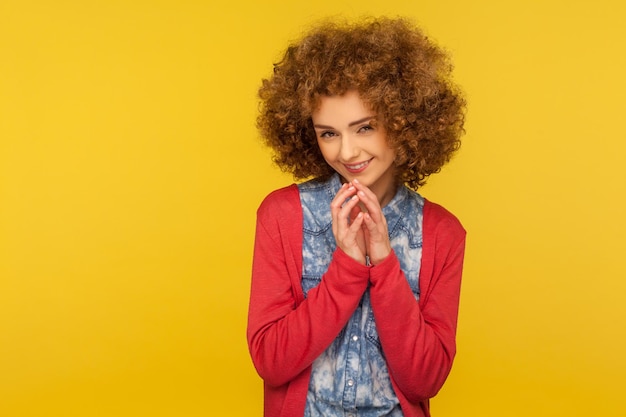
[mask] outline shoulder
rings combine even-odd
[[[301,211],[298,186],[295,183],[286,187],[278,189],[267,195],[261,203],[257,211],[258,218],[277,217],[283,217],[287,215],[293,216],[295,214]]]
[[[424,233],[448,239],[454,241],[465,238],[466,232],[462,224],[456,216],[442,206],[428,200],[425,200],[424,207],[424,216],[423,220],[424,224]]]

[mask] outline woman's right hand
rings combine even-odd
[[[330,205],[332,220],[332,230],[338,247],[342,249],[346,254],[354,259],[361,264],[366,265],[366,247],[363,229],[364,214],[358,205],[359,201],[356,188],[351,184],[345,183],[340,189],[332,201]]]

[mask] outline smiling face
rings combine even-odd
[[[361,99],[357,91],[350,91],[340,96],[323,96],[320,100],[318,108],[311,114],[319,148],[326,162],[346,181],[351,181],[355,178],[372,190],[377,196],[381,205],[386,205],[395,195],[397,185],[394,173],[394,160],[397,153],[387,145],[386,133],[381,123],[373,123],[376,119],[376,115]]]

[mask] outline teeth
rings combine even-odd
[[[354,170],[360,169],[364,167],[368,164],[369,161],[366,161],[362,163],[357,165],[347,165],[348,168]]]

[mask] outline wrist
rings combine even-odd
[[[367,265],[372,266],[378,265],[379,264],[383,262],[388,258],[390,253],[391,253],[391,248],[388,249],[379,253],[374,254],[366,256]]]

